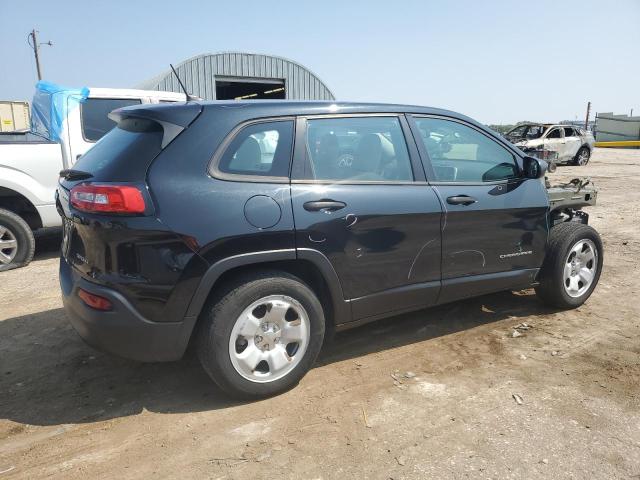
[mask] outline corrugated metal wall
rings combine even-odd
[[[189,59],[176,66],[176,70],[190,93],[204,99],[215,100],[215,77],[245,77],[259,79],[276,79],[285,81],[286,98],[290,99],[319,100],[334,100],[334,96],[328,87],[314,74],[302,66],[292,61],[279,57],[258,54],[230,53],[204,54]],[[155,90],[182,92],[178,83],[170,69],[162,74],[141,84],[139,88]]]
[[[612,111],[607,113],[598,113],[596,116],[596,140],[600,142],[605,141],[627,141],[640,140],[640,116],[614,115]]]

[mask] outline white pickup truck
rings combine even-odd
[[[99,88],[83,89],[82,98],[74,94],[50,96],[52,116],[57,115],[57,124],[54,133],[28,132],[0,134],[0,271],[26,265],[31,261],[35,248],[33,229],[60,226],[61,220],[56,210],[54,197],[60,170],[71,168],[76,160],[116,124],[106,116],[114,109],[137,104],[185,101],[186,95],[171,92]],[[36,121],[38,116],[33,112],[32,117]]]

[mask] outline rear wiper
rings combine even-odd
[[[88,179],[94,176],[90,173],[79,170],[69,169],[64,169],[59,172],[59,176],[64,178],[69,181],[78,180]]]

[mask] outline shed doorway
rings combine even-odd
[[[264,99],[285,99],[286,95],[285,84],[284,80],[260,79],[241,78],[216,78],[216,99],[221,100],[241,100]]]

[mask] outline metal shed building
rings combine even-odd
[[[268,55],[236,52],[225,52],[221,53],[203,54],[188,59],[174,66],[189,93],[207,100],[238,99],[277,99],[334,100],[334,96],[330,89],[311,71],[298,63],[281,57]],[[171,70],[171,68],[138,86],[143,89],[182,92],[181,88]]]

